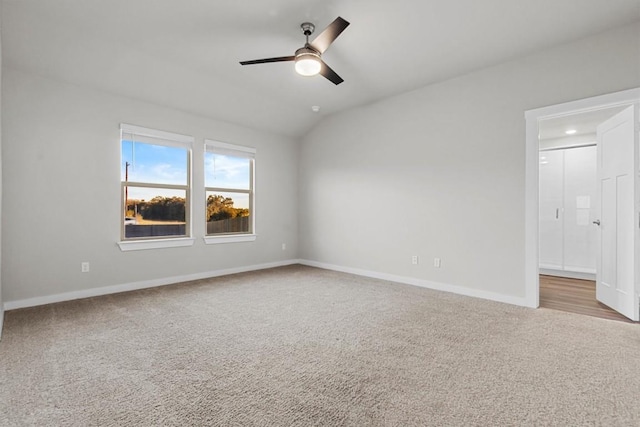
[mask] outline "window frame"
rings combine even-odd
[[[120,195],[121,201],[120,212],[120,240],[118,244],[122,251],[186,246],[190,246],[194,244],[192,225],[192,162],[194,137],[190,136],[122,123],[120,127],[120,141],[119,145],[120,155],[120,167],[122,167],[122,142],[126,135],[132,135],[132,142],[186,149],[186,168],[187,178],[185,184],[164,184],[160,183],[131,181],[120,179]],[[174,235],[128,238],[125,237],[126,226],[123,220],[127,204],[125,193],[125,187],[148,188],[153,188],[169,190],[183,190],[185,194],[185,235]],[[142,141],[136,141],[135,137],[140,137]]]
[[[256,156],[257,150],[252,147],[243,146],[209,139],[204,139],[204,146],[203,162],[204,178],[204,194],[205,204],[204,209],[205,235],[203,239],[206,244],[213,244],[255,241],[256,237],[255,222],[256,218],[255,203],[255,180]],[[249,232],[239,232],[207,234],[207,223],[206,219],[207,211],[207,205],[206,201],[208,192],[215,192],[247,194],[249,198]],[[206,153],[226,154],[232,156],[247,158],[250,160],[249,183],[249,189],[230,188],[218,187],[208,187],[206,181]]]

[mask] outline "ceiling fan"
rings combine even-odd
[[[247,65],[277,62],[295,61],[295,71],[304,76],[313,76],[319,74],[325,77],[336,85],[341,84],[344,80],[321,59],[321,55],[326,51],[331,44],[350,24],[349,22],[340,17],[338,17],[310,43],[309,36],[313,34],[315,27],[312,23],[307,22],[301,23],[301,29],[306,38],[306,42],[304,46],[296,50],[294,56],[277,57],[246,61],[241,61],[240,65]]]

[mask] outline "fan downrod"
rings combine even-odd
[[[302,32],[307,38],[311,35],[312,35],[315,29],[315,25],[309,22],[305,22],[301,24],[301,28]]]

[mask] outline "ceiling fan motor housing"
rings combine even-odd
[[[313,56],[319,59],[321,55],[318,51],[307,45],[307,46],[300,48],[295,51],[295,57],[297,58],[301,56]]]

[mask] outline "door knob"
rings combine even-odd
[[[600,220],[595,220],[594,219],[593,224],[600,226]]]

